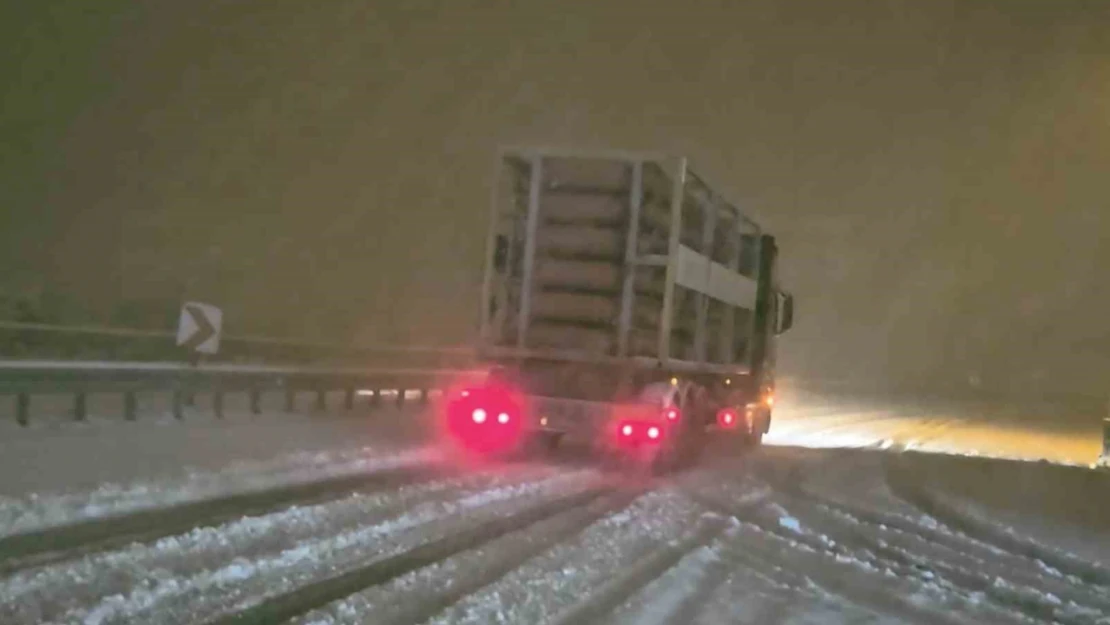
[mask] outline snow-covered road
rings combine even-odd
[[[779,390],[781,400],[775,411],[775,426],[765,441],[771,444],[813,447],[873,447],[1056,462],[1088,466],[1096,462],[1102,450],[1101,422],[1110,409],[1104,398],[1072,398],[1032,400],[1000,400],[890,397],[879,394],[822,393],[786,387]]]
[[[278,453],[269,459],[192,471],[185,477],[116,484],[80,492],[12,496],[0,505],[6,541],[17,541],[31,531],[55,532],[78,520],[110,534],[128,519],[173,504],[181,507],[186,529],[122,534],[126,540],[93,550],[66,547],[50,561],[4,567],[18,559],[0,549],[0,623],[194,623],[291,622],[300,624],[367,623],[901,623],[1110,623],[1110,473],[1077,467],[896,451],[874,443],[847,450],[773,445],[742,456],[727,448],[711,448],[698,466],[663,478],[633,478],[606,473],[572,458],[560,463],[463,466],[414,441],[373,437],[325,451]],[[813,431],[831,424],[866,437],[880,415],[827,407],[810,409]],[[203,515],[213,496],[244,505],[240,514]],[[793,407],[786,424],[803,432],[804,408]],[[308,488],[282,498],[272,494],[292,481]],[[372,487],[334,486],[359,475]]]

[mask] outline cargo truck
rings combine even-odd
[[[708,437],[726,437],[742,447],[758,444],[771,425],[775,380],[775,340],[793,324],[793,297],[778,285],[776,240],[698,175],[683,157],[643,153],[516,147],[500,149],[497,157],[481,301],[478,353],[488,372],[485,381],[456,390],[447,398],[445,414],[454,440],[486,452],[577,443],[660,466],[696,457]]]

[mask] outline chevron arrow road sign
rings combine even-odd
[[[180,314],[176,342],[178,346],[182,346],[191,351],[207,354],[214,354],[218,352],[222,322],[222,311],[217,307],[207,304],[196,302],[186,302],[183,306]]]

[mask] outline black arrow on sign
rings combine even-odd
[[[193,320],[198,329],[183,343],[184,347],[191,350],[195,350],[201,345],[213,337],[216,333],[216,329],[208,319],[201,308],[193,305],[186,305],[185,309]]]

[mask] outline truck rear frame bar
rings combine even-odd
[[[692,372],[743,375],[759,368],[760,318],[775,312],[756,310],[771,291],[759,282],[774,280],[771,268],[760,265],[774,262],[774,242],[758,225],[704,182],[691,168],[686,158],[648,152],[522,147],[503,147],[497,152],[482,291],[479,347],[484,355],[500,359],[533,359],[599,363]],[[556,192],[606,194],[625,202],[621,225],[624,239],[619,261],[622,274],[613,346],[603,352],[530,345],[541,229],[545,227],[542,212],[545,198]],[[637,271],[648,267],[662,272],[662,292],[658,304],[654,354],[635,349],[632,344],[637,292]],[[570,171],[576,162],[615,165],[627,173],[626,182],[619,188],[561,188],[555,165]],[[675,321],[679,311],[678,286],[692,292],[693,322],[685,354],[675,354]],[[665,246],[649,250],[644,234],[647,205],[650,201],[655,222],[666,229]],[[735,344],[738,309],[752,311],[739,321],[752,343],[738,359]],[[717,312],[714,329],[710,329],[710,302]],[[520,277],[502,269],[517,266],[519,256]],[[510,317],[515,315],[515,328],[505,326]]]

